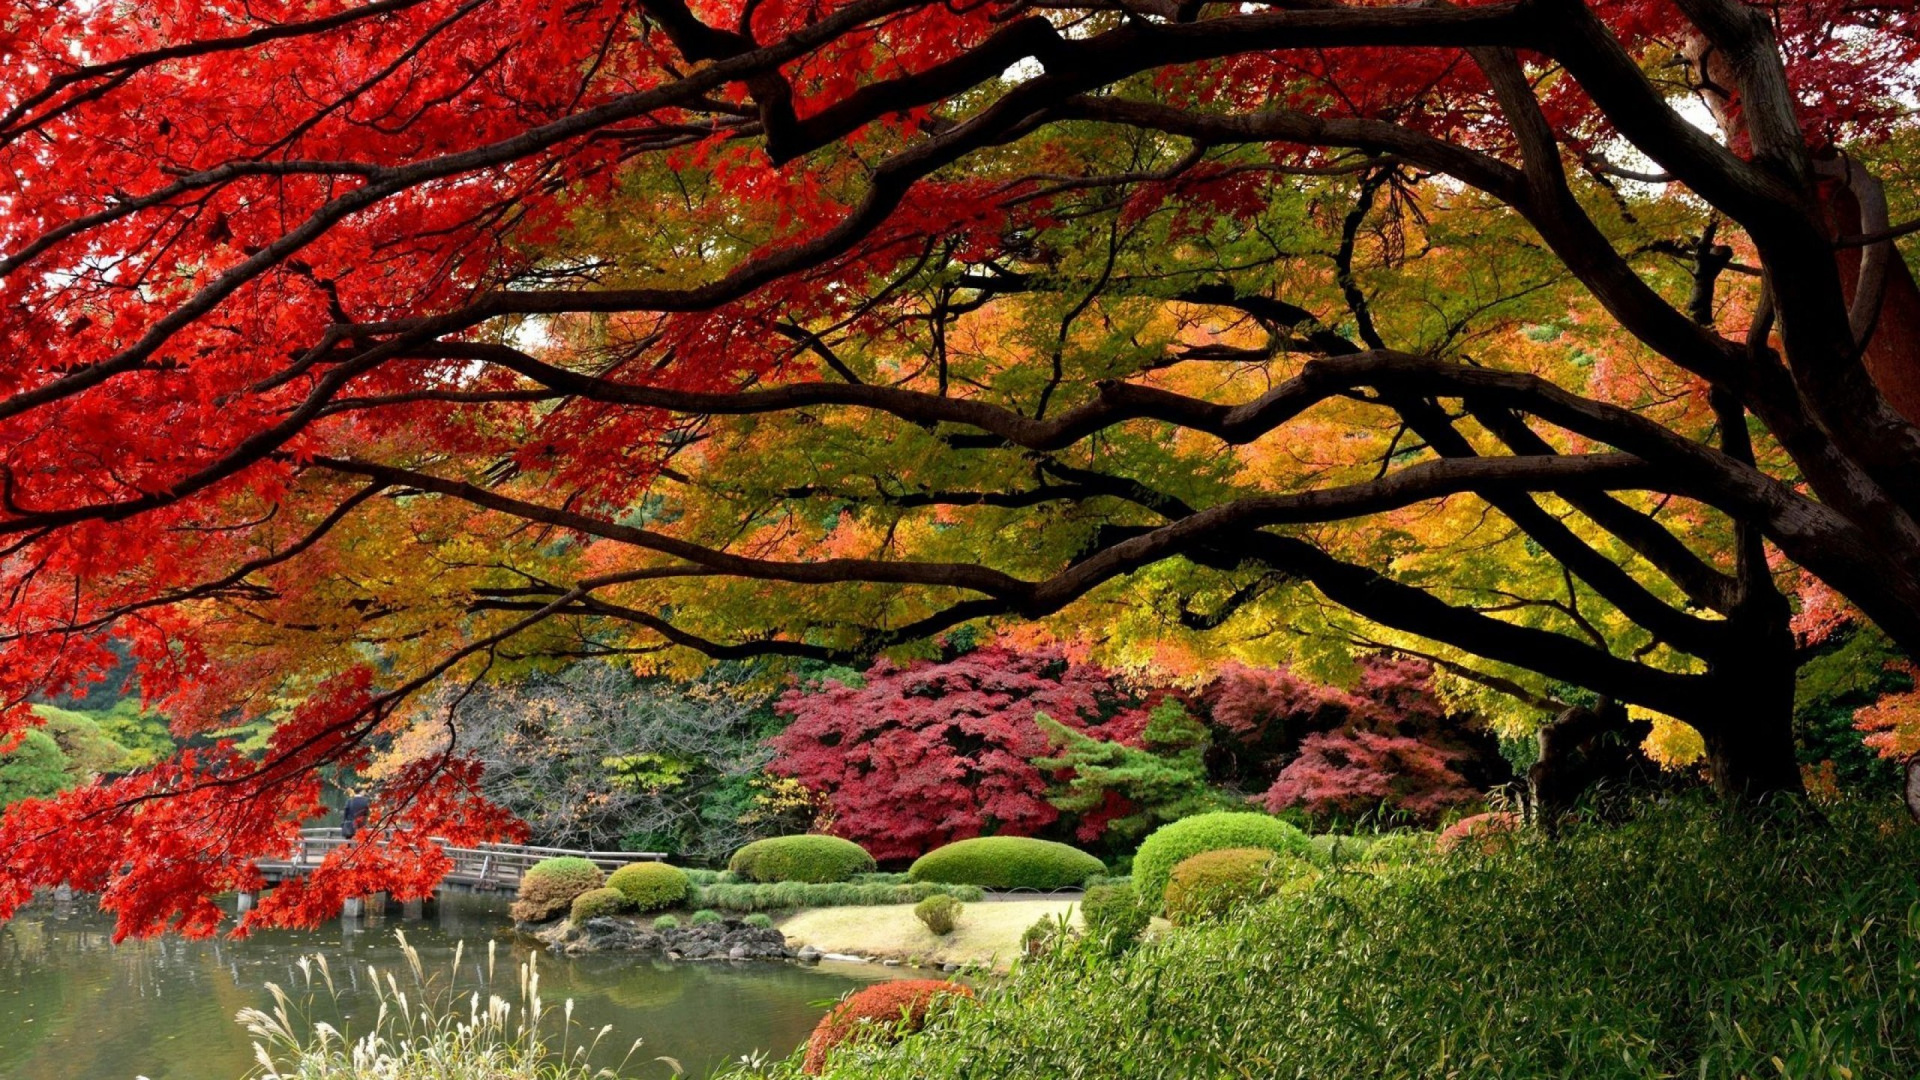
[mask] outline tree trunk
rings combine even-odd
[[[1695,726],[1701,729],[1714,788],[1723,798],[1751,801],[1782,794],[1805,794],[1797,757],[1793,727],[1795,668],[1790,648],[1783,657],[1776,649],[1758,650],[1725,672],[1726,692],[1718,715]]]

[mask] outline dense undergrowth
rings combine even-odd
[[[1114,958],[1089,945],[1021,966],[1007,983],[895,1048],[848,1049],[830,1061],[828,1076],[864,1080],[1101,1078],[1105,1080],[1188,1080],[1202,1076],[1646,1080],[1653,1078],[1912,1078],[1920,1066],[1920,832],[1895,811],[1839,806],[1822,821],[1743,816],[1687,802],[1648,810],[1624,826],[1574,828],[1556,844],[1530,835],[1497,852],[1426,858],[1386,869],[1355,863],[1220,923],[1171,932]],[[789,1076],[798,1065],[784,1062],[767,1074]]]

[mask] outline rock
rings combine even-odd
[[[796,955],[798,959],[805,961],[817,961],[821,958],[822,954],[820,950],[811,945],[804,945],[798,951]]]
[[[960,964],[952,962],[948,962],[940,965],[940,970],[949,973],[960,970]]]
[[[631,917],[600,917],[577,926],[564,922],[537,935],[553,950],[570,956],[598,952],[658,952],[673,960],[756,960],[793,958],[795,954],[787,946],[784,935],[775,929],[749,926],[737,919],[666,930],[656,930]]]
[[[902,962],[897,959],[887,959],[882,962],[884,967],[897,967],[902,966]]]
[[[868,958],[856,955],[833,953],[821,953],[818,959],[838,962],[865,963],[869,962]]]

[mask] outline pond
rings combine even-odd
[[[374,917],[340,921],[313,932],[263,931],[243,941],[165,939],[111,944],[112,920],[80,905],[30,907],[0,928],[0,1078],[7,1080],[239,1080],[255,1066],[248,1035],[232,1019],[239,1008],[270,1006],[266,983],[302,986],[296,962],[303,954],[324,953],[343,990],[340,1018],[364,1031],[373,995],[359,990],[368,964],[401,973],[405,965],[392,931],[403,928],[430,971],[446,971],[458,941],[466,942],[462,989],[471,989],[483,982],[487,941],[500,939],[495,993],[517,1003],[517,967],[536,946],[507,932],[504,897],[450,893],[424,921]],[[566,997],[575,999],[575,1018],[589,1027],[614,1026],[599,1063],[616,1064],[636,1037],[645,1041],[625,1075],[649,1080],[674,1074],[654,1057],[674,1057],[694,1079],[756,1049],[782,1056],[803,1041],[830,998],[894,973],[861,965],[677,964],[630,955],[569,958],[542,952],[538,961],[544,1001],[555,1010]]]

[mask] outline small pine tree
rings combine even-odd
[[[1039,713],[1034,720],[1057,749],[1053,756],[1034,759],[1036,768],[1065,774],[1064,780],[1048,796],[1053,805],[1121,839],[1139,838],[1164,822],[1225,807],[1227,800],[1209,785],[1205,757],[1212,739],[1206,728],[1173,696],[1165,696],[1152,709],[1135,745],[1098,740]]]

